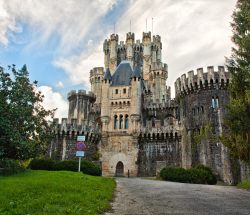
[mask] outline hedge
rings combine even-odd
[[[0,175],[6,176],[15,174],[25,171],[25,168],[21,165],[19,161],[10,159],[2,159],[4,160],[0,160]]]
[[[194,168],[188,169],[187,170],[183,168],[177,167],[167,167],[163,168],[160,172],[160,177],[164,180],[172,181],[177,182],[187,183],[204,184],[216,184],[217,182],[217,180],[215,176],[212,172],[211,169],[202,165],[200,165]]]
[[[78,161],[76,160],[71,160],[59,161],[44,159],[33,159],[30,164],[30,168],[34,170],[41,170],[58,171],[62,170],[69,171],[74,171],[74,172],[78,171]],[[101,174],[101,168],[98,166],[89,161],[85,160],[82,160],[81,163],[81,171],[86,174],[98,176],[102,175]]]

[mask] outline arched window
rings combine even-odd
[[[123,127],[123,115],[120,115],[119,120],[119,129],[122,129]]]
[[[215,102],[216,109],[217,108],[219,108],[219,99],[217,95]]]
[[[128,129],[128,123],[129,125],[128,120],[128,115],[125,115],[125,129]]]
[[[213,96],[212,99],[212,108],[215,108],[215,100]]]
[[[116,114],[114,117],[114,129],[117,129],[118,127],[118,118]]]

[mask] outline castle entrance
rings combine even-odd
[[[124,166],[122,162],[120,161],[119,161],[116,166],[116,171],[115,175],[116,177],[120,177],[124,176]]]

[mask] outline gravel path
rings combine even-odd
[[[234,187],[226,186],[201,185],[177,183],[136,178],[117,178],[117,188],[115,201],[112,203],[113,210],[105,215],[108,215],[165,215],[165,214],[172,215],[250,215],[250,192],[248,191],[238,189]]]

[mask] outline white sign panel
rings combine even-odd
[[[77,136],[77,141],[85,141],[85,136]]]
[[[84,151],[76,151],[76,157],[84,157]]]

